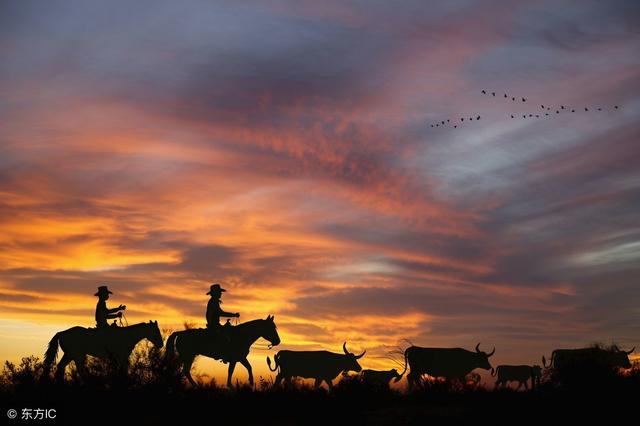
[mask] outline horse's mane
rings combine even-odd
[[[152,323],[148,322],[142,322],[140,323],[132,324],[126,327],[122,327],[125,328],[130,328],[128,329],[137,328],[142,328],[140,327],[147,325],[145,326],[153,325]]]
[[[257,323],[258,323],[265,320],[263,319],[253,319],[255,320],[248,321],[244,323],[242,323],[236,326],[238,328],[243,328],[248,327]]]

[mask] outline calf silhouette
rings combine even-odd
[[[494,371],[493,368],[491,374],[494,378],[497,374],[497,380],[495,385],[496,389],[507,386],[508,382],[517,380],[518,384],[517,390],[523,386],[528,390],[527,380],[531,379],[531,388],[535,388],[536,380],[538,384],[541,374],[541,367],[538,365],[531,366],[527,365],[500,365]]]
[[[381,371],[368,369],[364,369],[360,374],[363,382],[369,385],[378,386],[388,386],[393,379],[395,384],[396,383],[401,380],[403,375],[399,374],[396,369]]]

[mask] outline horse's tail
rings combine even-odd
[[[270,371],[274,372],[278,369],[279,365],[279,354],[275,354],[277,355],[274,355],[274,367],[272,370],[271,365],[271,361],[269,357],[268,355],[267,357],[267,361],[268,367]]]
[[[48,374],[53,364],[56,360],[58,351],[59,343],[59,339],[62,332],[57,332],[50,341],[44,357],[44,373]]]
[[[178,332],[173,332],[169,337],[166,342],[165,357],[172,357],[175,355],[176,351],[176,340],[178,336]]]

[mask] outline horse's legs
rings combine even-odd
[[[129,365],[128,358],[127,356],[123,357],[118,357],[117,359],[117,363],[118,373],[121,378],[126,378],[128,375],[128,369]]]
[[[232,384],[231,379],[236,365],[236,361],[229,361],[228,373],[227,386],[227,387],[231,388],[232,386]]]
[[[65,353],[58,363],[57,365],[57,369],[55,375],[56,380],[62,382],[64,379],[65,368],[72,360],[71,356],[70,356]]]
[[[254,380],[252,371],[252,367],[248,360],[246,358],[240,361],[240,363],[247,369],[249,377],[249,382],[252,387],[254,384]]]
[[[191,375],[191,368],[195,357],[191,355],[191,357],[184,359],[183,360],[183,372],[191,384],[192,386],[197,387],[197,384]]]
[[[87,376],[88,376],[87,372],[86,363],[86,356],[81,356],[83,357],[78,357],[73,359],[74,363],[75,363],[78,374],[78,375],[83,381],[86,380]]]
[[[316,378],[314,384],[314,388],[316,388],[320,387],[323,379],[319,378]]]

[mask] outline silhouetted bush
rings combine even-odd
[[[598,414],[614,417],[624,415],[640,391],[640,366],[621,372],[601,371],[588,381],[590,392],[577,391],[572,381],[577,371],[552,371],[536,392],[517,392],[510,390],[488,391],[477,383],[477,377],[471,377],[464,383],[432,379],[424,380],[410,392],[365,383],[355,374],[345,375],[335,383],[332,392],[324,388],[315,389],[309,381],[295,380],[288,386],[275,386],[271,377],[259,377],[255,388],[237,382],[232,389],[218,386],[214,380],[199,379],[201,386],[191,387],[179,375],[173,361],[151,345],[141,344],[133,352],[127,374],[112,360],[89,359],[85,371],[80,374],[77,368],[70,368],[63,384],[42,377],[42,364],[37,357],[23,358],[19,364],[5,363],[0,379],[0,395],[3,403],[13,407],[29,406],[34,401],[46,401],[40,405],[60,408],[61,418],[65,416],[63,424],[88,424],[86,419],[93,419],[91,424],[101,424],[102,417],[96,420],[96,413],[104,413],[104,421],[118,417],[126,424],[187,424],[199,422],[204,418],[233,420],[233,424],[350,424],[383,425],[424,424],[426,418],[432,422],[467,423],[471,420],[498,422],[501,418],[513,420],[525,412],[529,421],[545,422],[551,419],[589,419]],[[556,380],[569,380],[572,386],[560,385]]]

